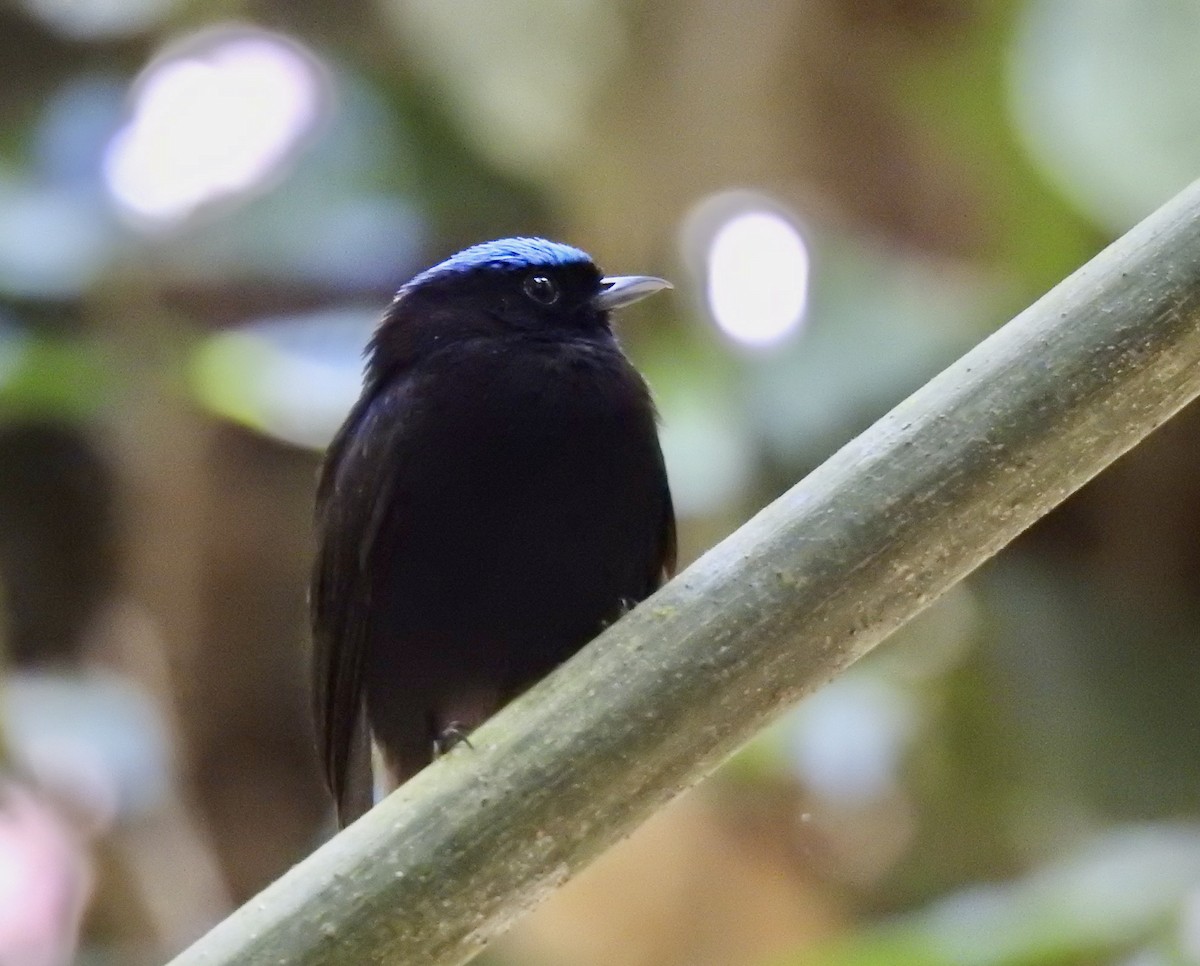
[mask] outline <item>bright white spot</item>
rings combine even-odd
[[[707,295],[710,309],[719,327],[736,341],[755,346],[765,346],[779,341],[798,327],[804,316],[808,293],[809,254],[803,238],[795,225],[779,213],[760,210],[740,213],[724,223],[714,234],[707,255]]]
[[[810,789],[828,801],[861,806],[884,798],[899,784],[899,770],[918,724],[918,710],[910,697],[887,682],[862,674],[842,676],[803,702],[795,713],[792,741],[793,762],[799,775]]]
[[[293,43],[270,33],[241,31],[209,35],[203,45],[194,45],[151,65],[138,82],[131,119],[114,137],[105,156],[105,175],[111,193],[128,211],[151,222],[168,223],[184,219],[204,203],[247,190],[265,181],[315,123],[322,103],[322,79],[313,59]]]

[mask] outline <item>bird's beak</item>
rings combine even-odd
[[[662,290],[673,288],[671,283],[661,278],[650,276],[612,276],[601,279],[602,290],[592,300],[593,307],[602,311],[607,311],[623,307]]]

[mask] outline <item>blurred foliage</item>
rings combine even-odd
[[[963,890],[925,910],[862,931],[853,937],[781,962],[794,966],[954,966],[961,963],[982,966],[1024,966],[1095,961],[1106,956],[1126,956],[1145,946],[1147,955],[1134,961],[1177,963],[1195,961],[1178,945],[1179,908],[1189,902],[1200,874],[1200,839],[1194,826],[1114,828],[1065,861],[1043,868],[1022,880],[1001,886],[983,885]]]
[[[1017,82],[1009,63],[1023,51],[1013,40],[1022,20],[1036,15],[1036,8],[1055,5],[1035,2],[1028,5],[994,0],[975,4],[969,30],[937,49],[924,48],[899,80],[901,109],[911,114],[927,136],[949,154],[957,176],[967,180],[978,201],[971,215],[981,220],[970,227],[976,236],[974,256],[991,264],[1013,286],[1011,312],[1018,309],[1070,272],[1094,252],[1105,237],[1047,181],[1046,174],[1024,148],[1025,131],[1013,124],[1013,112],[1021,107],[1011,94]],[[1148,199],[1140,212],[1149,213],[1157,201]],[[1042,42],[1056,35],[1051,33],[1030,38]],[[1084,4],[1057,4],[1084,10]],[[1174,193],[1168,189],[1158,203]]]
[[[94,962],[157,962],[222,911],[219,887],[205,900],[161,884],[172,866],[204,869],[242,900],[309,850],[328,828],[309,741],[302,650],[313,467],[358,387],[361,345],[393,290],[421,266],[482,237],[543,232],[585,246],[611,271],[655,271],[676,279],[677,294],[622,318],[621,338],[657,392],[685,559],[693,558],[1200,171],[1197,0],[814,0],[728,6],[679,2],[316,0],[19,0],[0,12],[0,421],[75,426],[109,468],[119,492],[121,537],[79,652],[152,694],[182,771],[183,789],[159,797],[192,803],[198,821],[141,828],[107,878],[131,883],[93,910],[84,952]],[[713,784],[605,860],[490,957],[517,965],[1165,963],[1200,962],[1196,687],[1200,682],[1200,417],[1189,410],[874,654],[748,746]],[[802,242],[807,301],[787,332],[764,342],[714,320],[714,238],[744,212],[767,213]],[[176,87],[198,151],[264,145],[233,178],[204,182],[220,164],[146,166],[129,202],[113,181],[115,147],[132,124],[152,124],[152,99],[179,66],[210,82]],[[39,512],[0,519],[0,585],[24,587],[84,504],[53,474],[0,496]],[[235,38],[253,82],[223,103],[208,95]],[[52,628],[56,594],[44,593],[8,624]],[[195,211],[162,206],[185,173],[204,189]],[[79,733],[107,734],[98,702],[77,701]],[[301,107],[315,120],[271,133],[271,122]],[[39,582],[66,587],[66,564]]]
[[[3,369],[0,373],[0,412],[9,419],[21,415],[54,415],[76,419],[92,416],[112,394],[115,375],[112,367],[95,348],[79,341],[59,338],[5,337],[0,334],[0,353],[4,355]]]

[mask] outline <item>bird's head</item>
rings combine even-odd
[[[589,256],[577,248],[539,238],[509,238],[479,244],[458,253],[413,278],[400,289],[369,345],[369,370],[377,377],[408,365],[430,352],[462,340],[519,334],[540,338],[607,337],[610,333],[610,312],[670,286],[666,280],[650,276],[604,276]]]

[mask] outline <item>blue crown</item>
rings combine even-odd
[[[554,267],[591,263],[591,258],[585,252],[572,246],[534,237],[517,237],[484,242],[465,249],[414,277],[403,289],[410,289],[431,280],[449,275],[491,268],[503,270],[518,270],[535,267]]]

